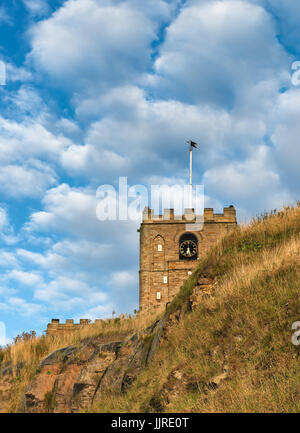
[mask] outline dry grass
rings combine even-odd
[[[170,315],[189,296],[200,272],[210,273],[218,282],[214,296],[205,300],[181,322],[169,330],[168,339],[162,341],[159,349],[151,364],[139,377],[127,394],[122,396],[108,396],[92,410],[103,412],[114,410],[122,412],[133,411],[200,412],[300,412],[299,387],[299,349],[291,344],[291,324],[300,318],[300,205],[258,219],[228,235],[217,245],[199,265],[192,278],[187,281],[169,309]],[[213,378],[224,372],[224,366],[228,374],[218,387],[210,387]],[[175,369],[179,370],[184,379],[175,386],[169,374]],[[165,395],[161,389],[167,390],[168,400]]]
[[[157,318],[157,314],[140,315],[133,317],[118,318],[97,322],[96,324],[87,326],[78,331],[54,337],[52,336],[45,336],[27,339],[8,346],[5,350],[1,351],[1,357],[0,368],[11,364],[13,371],[13,376],[11,380],[13,385],[12,394],[12,398],[10,402],[10,411],[15,412],[17,408],[24,391],[38,370],[41,360],[50,353],[60,348],[72,345],[78,345],[87,340],[96,338],[99,343],[104,343],[114,341],[124,341],[134,333],[141,331],[154,322]]]

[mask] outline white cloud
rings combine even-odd
[[[29,222],[26,227],[29,233],[63,234],[65,239],[54,244],[45,256],[45,262],[40,255],[26,253],[23,249],[17,251],[23,258],[35,261],[38,265],[56,267],[61,271],[73,273],[80,270],[88,276],[91,272],[94,277],[99,266],[114,268],[114,263],[118,266],[132,266],[133,261],[137,260],[137,255],[132,257],[136,252],[138,237],[136,233],[137,223],[130,221],[99,221],[96,216],[97,201],[95,192],[89,189],[79,188],[72,188],[68,185],[63,184],[48,191],[43,199],[44,210],[32,213]],[[123,253],[127,249],[127,254]]]
[[[54,303],[62,299],[69,299],[70,296],[79,298],[77,296],[84,294],[88,294],[91,290],[89,286],[84,282],[71,278],[63,276],[59,276],[56,280],[53,280],[48,283],[44,285],[44,287],[38,289],[35,293],[35,298],[40,300],[49,302]]]
[[[56,235],[64,234],[64,239],[53,244],[42,254],[19,248],[16,255],[23,266],[32,266],[44,274],[45,285],[36,289],[34,297],[42,302],[46,302],[56,310],[63,311],[63,307],[70,311],[72,307],[76,311],[83,308],[87,311],[96,307],[106,308],[114,299],[114,309],[118,309],[117,300],[125,289],[126,284],[130,285],[130,292],[122,302],[123,307],[132,310],[136,307],[138,288],[136,267],[138,259],[138,244],[137,225],[129,221],[119,222],[115,221],[99,222],[96,217],[96,198],[91,190],[74,188],[64,184],[47,192],[43,200],[44,210],[32,214],[30,223],[26,226],[29,233],[44,233]]]
[[[130,288],[135,287],[135,289],[138,285],[138,277],[136,272],[123,271],[119,271],[112,274],[111,280],[111,284],[119,289],[124,289],[128,290]]]
[[[42,302],[47,302],[48,306],[57,310],[63,311],[81,310],[90,306],[99,308],[101,305],[104,309],[109,300],[108,295],[98,289],[91,287],[84,281],[64,276],[58,276],[57,278],[44,285],[44,287],[38,288],[35,291],[33,298]]]
[[[22,0],[24,4],[28,10],[32,15],[40,16],[44,15],[48,13],[50,9],[48,4],[47,0]]]
[[[43,281],[42,277],[40,275],[33,272],[27,272],[15,269],[7,273],[5,276],[8,279],[14,280],[24,285],[33,287],[41,284]]]
[[[4,196],[14,197],[15,199],[27,197],[41,197],[45,190],[50,186],[56,183],[56,176],[53,170],[48,166],[38,161],[31,161],[30,166],[29,164],[24,166],[10,165],[0,166],[0,190]]]
[[[41,196],[45,190],[56,183],[57,176],[55,171],[56,167],[55,165],[60,159],[60,153],[64,147],[69,147],[72,142],[60,133],[56,135],[51,132],[37,119],[31,119],[27,117],[18,122],[4,117],[0,117],[0,191],[7,197],[31,197],[36,198]],[[31,102],[37,108],[35,100],[28,95],[28,90],[25,91],[23,100],[18,94],[16,103],[25,110],[31,110]]]
[[[111,260],[114,253],[113,245],[97,242],[89,241],[85,239],[81,239],[77,241],[72,241],[66,239],[53,245],[52,250],[58,256],[67,258],[68,265],[70,272],[79,271],[87,271],[91,272],[101,265],[108,264],[108,261]]]
[[[89,189],[79,188],[72,188],[66,184],[60,184],[57,188],[53,188],[47,191],[42,201],[45,205],[46,211],[42,211],[36,212],[31,215],[31,221],[28,227],[33,230],[48,231],[54,229],[62,233],[69,233],[80,236],[84,233],[92,239],[94,238],[97,224],[96,211],[96,198]]]
[[[0,163],[4,164],[12,161],[19,160],[23,158],[34,157],[42,158],[47,157],[51,159],[57,159],[61,150],[66,146],[67,147],[72,143],[62,135],[55,136],[50,132],[44,126],[33,119],[28,118],[21,122],[18,122],[0,117],[0,148],[1,152]]]
[[[37,67],[45,71],[55,80],[59,80],[59,84],[82,90],[92,80],[94,89],[95,81],[102,87],[108,84],[127,81],[135,76],[137,72],[143,71],[150,65],[151,41],[156,38],[155,32],[157,25],[138,9],[131,6],[130,2],[99,2],[95,0],[75,0],[65,2],[63,6],[48,19],[40,22],[31,30],[32,40],[32,50],[29,57]]]
[[[6,209],[2,207],[0,207],[0,237],[6,244],[11,245],[17,242],[18,240],[14,233],[14,229],[12,225],[10,223],[8,214]]]
[[[81,113],[99,109],[103,112],[101,119],[91,124],[85,139],[85,145],[73,145],[63,151],[62,156],[62,164],[71,173],[77,173],[101,180],[111,181],[120,175],[131,176],[143,183],[149,175],[166,175],[184,167],[182,158],[178,158],[180,152],[185,155],[185,140],[190,137],[196,137],[199,143],[205,143],[200,161],[206,158],[210,149],[214,152],[228,142],[229,132],[232,128],[232,122],[228,113],[222,109],[216,109],[206,106],[196,106],[182,103],[174,100],[164,101],[154,101],[148,100],[144,91],[134,86],[116,88],[97,99],[84,101],[81,107]]]
[[[18,297],[9,297],[6,301],[4,309],[4,311],[6,310],[17,313],[21,314],[23,316],[32,317],[44,311],[45,311],[45,306],[41,304],[31,303],[22,298]]]
[[[112,312],[116,310],[116,307],[114,303],[108,303],[110,304],[103,305],[99,305],[95,307],[90,308],[79,317],[79,316],[75,318],[75,321],[79,321],[80,318],[84,318],[92,320],[92,321],[98,318],[111,318],[112,316]]]
[[[19,316],[30,318],[35,317],[36,323],[40,321],[39,315],[45,311],[46,309],[44,305],[35,303],[28,302],[26,299],[16,296],[9,296],[5,298],[5,302],[0,303],[0,311],[4,313],[15,314]]]
[[[46,254],[38,253],[19,248],[16,252],[17,256],[23,261],[29,263],[33,263],[33,264],[43,268],[47,268],[47,267],[51,266],[51,264],[57,265],[57,263],[61,257],[57,256],[58,255],[48,253]]]
[[[28,114],[29,112],[31,118],[35,118],[35,121],[38,121],[39,116],[46,111],[46,105],[38,93],[30,86],[22,84],[17,91],[13,92],[7,92],[6,97],[5,95],[5,100],[10,102],[16,108],[22,113]]]
[[[300,55],[300,39],[298,29],[300,18],[300,3],[293,0],[287,0],[283,1],[279,0],[264,0],[263,3],[267,9],[271,11],[274,15],[278,23],[278,28],[280,33],[280,37],[281,43],[285,44],[288,48],[292,48],[295,52],[296,50]]]
[[[64,134],[69,135],[76,136],[81,133],[81,130],[77,123],[69,119],[65,118],[62,118],[58,120],[56,125],[58,129],[59,130],[63,132]]]
[[[168,27],[165,40],[160,49],[160,54],[155,63],[155,71],[162,78],[156,81],[156,85],[159,91],[186,101],[199,102],[205,101],[231,108],[239,96],[240,89],[245,88],[249,90],[254,85],[271,77],[285,78],[284,73],[288,63],[288,59],[277,40],[275,24],[271,17],[262,7],[236,0],[214,1],[194,4],[183,8],[175,21]]]
[[[300,164],[299,140],[300,132],[299,116],[300,112],[300,88],[295,88],[280,95],[278,99],[278,103],[274,108],[273,127],[273,131],[271,135],[271,139],[274,144],[275,150],[273,157],[277,163],[278,170],[282,177],[282,182],[292,190],[298,199],[299,194],[300,174],[299,166]]]
[[[23,67],[17,67],[12,63],[7,63],[5,64],[6,70],[6,82],[16,82],[21,81],[19,82],[24,82],[28,81],[32,79],[32,72],[27,69]]]
[[[0,208],[0,230],[3,231],[8,225],[8,216],[5,208]]]
[[[167,22],[172,19],[178,8],[182,2],[182,0],[149,0],[146,2],[142,2],[139,0],[127,0],[126,2],[132,9],[138,10],[146,16],[158,22]]]
[[[252,155],[247,159],[243,161],[227,161],[226,164],[207,170],[204,175],[204,183],[214,197],[221,199],[236,205],[238,211],[242,210],[242,213],[249,212],[248,209],[252,209],[252,212],[262,212],[271,209],[277,208],[282,208],[283,204],[290,204],[293,200],[287,189],[284,188],[281,184],[279,175],[276,171],[276,167],[272,166],[272,157],[270,149],[262,145],[254,151]]]
[[[0,266],[7,269],[11,267],[16,268],[20,265],[19,264],[14,252],[4,251],[6,250],[0,250]],[[1,211],[0,214],[1,215]]]
[[[44,210],[32,213],[27,228],[30,232],[62,233],[66,236],[70,236],[74,239],[81,240],[83,239],[90,242],[99,242],[102,244],[109,244],[113,233],[115,237],[120,236],[131,244],[130,237],[134,232],[136,228],[136,223],[129,221],[125,221],[118,224],[114,221],[98,221],[96,214],[96,209],[98,202],[96,198],[96,192],[89,188],[72,188],[66,184],[62,184],[47,191],[42,201],[44,205]],[[66,242],[63,247],[66,248],[68,244]],[[84,242],[80,247],[85,247]],[[57,250],[61,246],[56,246]],[[123,227],[126,227],[125,232]]]

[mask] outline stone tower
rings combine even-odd
[[[140,260],[139,283],[139,303],[140,311],[145,311],[166,306],[175,296],[184,282],[193,271],[199,260],[212,245],[229,230],[237,225],[235,207],[231,206],[224,209],[223,214],[217,214],[210,208],[204,209],[204,223],[202,229],[186,231],[186,223],[190,224],[197,221],[192,209],[187,209],[182,217],[174,217],[174,209],[166,209],[163,215],[154,216],[153,212],[149,208],[145,209],[142,222],[139,230],[140,234]]]

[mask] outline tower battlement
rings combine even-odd
[[[156,215],[153,210],[148,207],[146,207],[143,212],[143,223],[160,223],[164,222],[169,223],[171,222],[178,223],[182,222],[183,223],[196,221],[197,217],[203,217],[203,215],[196,215],[194,208],[185,208],[183,215],[174,215],[174,208],[165,209],[163,214]],[[224,207],[223,213],[214,213],[213,208],[204,208],[204,222],[236,223],[236,210],[234,206]]]

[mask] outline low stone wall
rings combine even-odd
[[[87,319],[80,319],[80,323],[74,323],[74,320],[70,319],[66,320],[66,323],[60,323],[60,319],[52,319],[51,323],[48,324],[47,327],[46,335],[50,335],[54,336],[61,335],[68,332],[73,332],[81,329],[84,327],[88,326],[92,326],[96,323],[102,321],[102,319],[96,319],[94,323]]]

